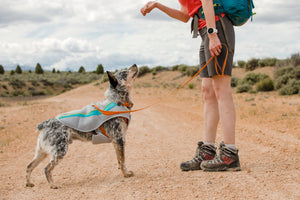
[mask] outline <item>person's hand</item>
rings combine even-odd
[[[222,46],[217,34],[215,33],[211,35],[209,35],[209,49],[212,57],[217,56],[221,53],[222,50]]]
[[[148,13],[149,13],[156,7],[156,3],[158,2],[153,1],[149,1],[149,2],[145,4],[146,5],[141,8],[141,12],[143,15],[144,16]]]

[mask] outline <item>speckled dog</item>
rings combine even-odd
[[[37,131],[41,131],[38,138],[35,156],[31,163],[27,165],[26,174],[26,187],[33,187],[34,185],[30,180],[30,176],[33,169],[44,159],[50,154],[50,162],[45,168],[45,175],[52,189],[57,189],[58,187],[53,181],[52,176],[52,172],[54,168],[58,163],[66,154],[69,146],[72,142],[72,140],[91,141],[94,135],[96,134],[95,131],[86,132],[82,132],[61,123],[56,117],[43,122],[37,125]],[[114,76],[111,72],[107,72],[110,84],[105,94],[107,100],[114,102],[119,106],[125,102],[128,110],[130,110],[133,105],[130,93],[133,83],[136,78],[138,73],[138,69],[136,65],[134,65],[127,70],[117,72]],[[119,166],[125,178],[133,176],[133,172],[127,170],[125,164],[125,154],[124,150],[125,144],[125,137],[128,125],[127,120],[123,117],[115,117],[110,119],[102,124],[102,131],[105,131],[108,139],[112,142],[115,149]]]

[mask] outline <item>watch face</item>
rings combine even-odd
[[[208,31],[209,34],[212,34],[214,32],[213,28],[209,28]]]

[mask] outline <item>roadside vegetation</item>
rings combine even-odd
[[[241,93],[245,92],[252,93],[273,91],[276,90],[281,95],[292,95],[296,94],[300,95],[300,57],[299,52],[298,54],[294,54],[289,58],[280,60],[275,58],[269,58],[261,59],[253,58],[247,61],[236,61],[234,68],[241,68],[246,69],[247,73],[242,79],[232,76],[231,82],[231,86],[235,88],[237,93]],[[178,71],[187,76],[193,76],[199,71],[199,66],[190,66],[183,64],[179,65],[175,65],[171,67],[164,67],[160,66],[155,68],[150,69],[149,67],[145,66],[140,67],[140,72],[139,77],[144,75],[148,73],[156,74],[157,71]],[[259,68],[268,67],[274,67],[274,78],[272,79],[269,75],[261,73],[253,73],[254,70]]]
[[[98,66],[96,71],[92,72],[86,72],[83,66],[80,67],[78,72],[61,72],[58,70],[53,69],[52,71],[44,71],[38,62],[34,72],[30,71],[23,71],[19,65],[17,66],[16,70],[9,71],[5,72],[3,67],[4,66],[0,65],[0,97],[14,97],[19,96],[23,97],[28,96],[55,95],[59,94],[84,84],[90,83],[99,80],[103,80],[103,66],[101,65]]]
[[[80,66],[77,72],[61,72],[55,69],[51,71],[44,71],[41,65],[38,62],[34,71],[24,71],[20,65],[17,65],[15,70],[5,71],[3,66],[0,63],[0,97],[30,96],[51,95],[56,95],[85,84],[100,80],[105,83],[108,79],[102,65],[100,63],[94,72],[87,72],[83,66]],[[279,60],[281,59],[271,58],[259,59],[253,58],[247,61],[238,61],[234,65],[235,68],[241,68],[246,69],[247,73],[242,79],[232,76],[231,85],[237,93],[241,93],[245,92],[252,93],[273,91],[275,90],[281,95],[292,95],[296,94],[300,95],[300,55],[299,54],[293,54],[290,58]],[[178,71],[182,73],[182,76],[186,76],[193,77],[198,71],[200,66],[190,66],[182,64],[169,67],[159,66],[150,69],[148,66],[139,66],[139,78],[151,72],[154,78],[160,71]],[[271,78],[269,75],[261,73],[254,73],[253,70],[267,66],[274,67],[274,78]],[[187,87],[193,89],[195,85],[191,84]],[[0,107],[4,104],[0,102]]]

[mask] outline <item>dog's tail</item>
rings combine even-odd
[[[45,121],[41,123],[36,126],[36,132],[43,130],[45,128],[48,121],[49,120]]]

